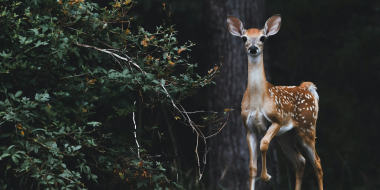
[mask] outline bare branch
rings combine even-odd
[[[135,134],[134,135],[135,139],[138,149],[138,157],[140,160],[140,155],[139,151],[140,147],[138,142],[137,139],[136,131],[133,133]],[[135,129],[136,130],[138,129],[137,128],[135,120],[135,112],[133,112],[133,120],[135,128]],[[135,106],[136,102],[136,100],[134,103]]]
[[[110,52],[109,50],[97,48],[97,47],[86,45],[85,44],[73,43],[75,44],[82,47],[90,48],[95,49],[102,52],[109,54],[122,60],[127,61],[127,62],[132,64],[138,68],[142,73],[146,74],[146,72],[141,69],[140,66],[139,66],[135,63],[133,61],[129,56],[125,55],[127,58],[122,57],[117,54]]]

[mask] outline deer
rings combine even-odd
[[[255,186],[255,179],[257,175],[257,169],[258,147],[262,157],[262,169],[260,179],[265,182],[270,180],[271,176],[267,173],[266,164],[266,154],[270,142],[276,136],[281,147],[286,156],[294,166],[296,175],[295,189],[300,190],[306,161],[297,148],[296,141],[301,145],[313,167],[318,182],[319,190],[323,190],[323,173],[321,165],[321,161],[315,149],[316,129],[316,122],[318,117],[319,103],[319,96],[316,90],[316,86],[311,82],[303,82],[298,86],[275,86],[266,81],[264,69],[263,55],[264,43],[268,37],[276,34],[279,30],[281,26],[281,16],[277,14],[269,18],[261,30],[255,28],[245,29],[241,21],[237,18],[231,15],[227,15],[227,26],[230,33],[242,39],[248,58],[248,83],[241,105],[241,115],[247,134],[247,143],[250,156],[249,163],[249,180],[250,190],[254,190]],[[258,134],[263,136],[258,146]]]

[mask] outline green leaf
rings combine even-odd
[[[12,157],[13,162],[17,165],[19,165],[19,162],[16,156],[14,154]]]
[[[138,64],[143,71],[145,68],[145,62],[143,60],[145,59],[143,57],[139,57],[137,60]]]
[[[44,24],[38,26],[41,28],[42,28],[42,33],[46,32],[49,28],[48,25]]]
[[[13,94],[9,93],[8,92],[9,97],[14,100],[15,100],[15,96]]]
[[[133,90],[133,87],[127,84],[126,86],[131,90]]]
[[[18,36],[20,40],[20,42],[19,40],[20,44],[25,44],[26,42],[26,37],[25,37],[18,35]]]
[[[26,144],[26,150],[29,151],[30,149],[30,145],[28,141],[27,140],[25,146]]]
[[[6,51],[1,52],[3,53],[0,52],[0,56],[5,57],[3,58],[7,58],[9,55],[4,52]]]
[[[11,150],[12,148],[16,146],[17,145],[12,145],[8,147],[7,151]]]
[[[10,136],[14,134],[11,133],[5,133],[7,134],[2,134],[0,137],[1,138],[9,137]]]
[[[119,44],[114,42],[112,42],[112,46],[116,48],[120,48]]]
[[[177,189],[183,190],[184,188],[182,186],[177,184],[178,183],[173,182],[173,184],[177,187],[179,188]]]
[[[41,42],[39,39],[37,43],[34,43],[36,47],[39,47],[41,45],[46,45],[49,43],[45,42]]]
[[[35,98],[35,100],[41,102],[45,102],[49,101],[49,94],[48,93],[40,94],[36,93]]]
[[[63,127],[59,130],[59,134],[63,134],[65,131],[65,127]]]
[[[12,156],[18,157],[16,158],[20,158],[22,157],[18,154],[22,153],[20,154],[25,154],[25,152],[23,151],[18,151]]]
[[[35,33],[35,35],[38,35],[39,33],[37,29],[29,29]]]
[[[94,122],[89,122],[86,124],[91,125],[94,127],[100,126],[101,124],[102,123],[98,122],[92,121]]]
[[[40,174],[39,173],[35,173],[31,175],[30,176],[30,177],[39,178],[40,176]]]
[[[52,164],[54,163],[54,159],[52,157],[50,153],[48,156],[48,161],[51,165]]]
[[[62,52],[59,51],[58,53],[59,59],[62,59],[62,55],[63,56]]]
[[[54,177],[52,175],[48,175],[46,178],[48,181]]]
[[[119,91],[123,92],[127,86],[128,85],[124,85],[120,87],[119,90]]]
[[[0,156],[0,158],[3,158],[11,155],[12,154],[6,153],[2,153],[4,154]]]
[[[96,179],[97,179],[97,175],[93,174],[91,174],[91,178],[97,183],[98,183]]]
[[[122,73],[124,75],[130,74],[129,73],[129,69],[124,69]]]
[[[80,55],[78,51],[74,51],[74,52],[78,58],[79,56],[80,58]]]
[[[15,95],[16,98],[20,96],[22,93],[22,91],[17,91]]]
[[[80,57],[78,57],[78,65],[81,66],[83,65],[83,59]]]
[[[34,163],[43,163],[42,160],[35,158],[33,160]]]
[[[143,186],[147,186],[147,181],[145,180],[139,180],[137,183],[137,188],[139,188]]]

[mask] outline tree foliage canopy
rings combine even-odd
[[[139,109],[138,105],[152,111],[166,109],[172,113],[173,118],[186,120],[182,114],[174,109],[186,97],[195,93],[197,89],[211,83],[219,68],[215,67],[205,76],[200,76],[193,72],[196,65],[188,62],[189,57],[185,54],[194,44],[189,42],[179,46],[176,37],[177,33],[172,26],[158,26],[153,34],[140,27],[132,27],[133,19],[127,14],[134,4],[131,0],[117,1],[102,9],[96,4],[82,0],[44,0],[20,1],[0,0],[0,22],[2,26],[0,33],[0,74],[0,116],[1,134],[0,152],[1,174],[0,187],[11,189],[35,188],[60,189],[82,189],[94,187],[107,189],[115,187],[162,189],[176,184],[167,179],[163,165],[154,159],[146,148],[151,143],[146,139],[140,140],[140,147],[136,147],[136,132],[142,134],[147,131],[151,131],[160,126],[149,125],[136,129],[134,113]]]

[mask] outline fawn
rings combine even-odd
[[[310,82],[304,82],[299,86],[274,86],[266,81],[263,59],[263,51],[264,43],[268,37],[274,35],[279,31],[281,24],[281,15],[274,15],[267,20],[263,29],[244,29],[242,22],[237,18],[233,16],[227,16],[227,22],[228,30],[232,35],[240,37],[244,43],[248,58],[248,84],[241,105],[241,114],[243,122],[247,132],[247,141],[250,154],[249,168],[250,184],[250,190],[254,190],[255,182],[255,178],[257,175],[257,159],[258,155],[257,144],[258,142],[257,135],[260,134],[264,135],[260,143],[260,150],[262,158],[262,166],[261,181],[269,181],[271,177],[267,172],[266,167],[266,154],[270,142],[275,135],[279,139],[279,143],[287,157],[295,167],[296,171],[296,190],[300,190],[302,181],[305,164],[305,159],[300,153],[295,145],[295,140],[298,140],[305,150],[308,158],[311,162],[318,180],[319,190],[323,190],[323,174],[320,160],[315,149],[315,140],[316,124],[319,107],[318,103],[319,97],[316,91],[316,86]],[[296,132],[289,132],[292,130]]]

